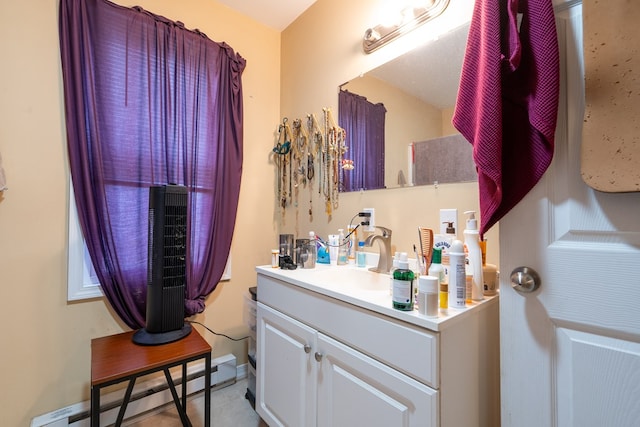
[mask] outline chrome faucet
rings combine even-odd
[[[392,264],[391,249],[391,239],[392,231],[386,227],[376,226],[374,228],[380,230],[381,234],[372,234],[367,237],[365,241],[365,246],[371,247],[376,239],[380,244],[379,258],[377,267],[372,267],[368,270],[379,273],[389,273]]]

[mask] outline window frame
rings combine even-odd
[[[68,258],[67,301],[70,302],[98,298],[105,296],[95,274],[91,274],[93,269],[82,233],[80,227],[72,182],[69,176],[68,246]]]

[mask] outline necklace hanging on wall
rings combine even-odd
[[[275,146],[272,150],[275,155],[275,162],[278,172],[277,194],[283,217],[284,217],[286,206],[290,203],[291,191],[291,136],[292,134],[288,124],[288,119],[284,117],[282,124],[279,125],[278,134],[278,139]]]
[[[328,132],[327,136],[329,151],[329,163],[327,166],[327,173],[328,177],[327,181],[329,194],[327,198],[327,204],[331,204],[331,209],[337,209],[339,205],[339,192],[341,185],[341,168],[342,160],[347,149],[345,144],[346,138],[346,132],[338,126],[332,114],[331,109],[325,108],[325,124]]]
[[[333,205],[331,200],[332,194],[332,161],[333,145],[335,142],[332,138],[332,133],[330,132],[329,113],[329,108],[323,108],[323,129],[326,141],[323,153],[323,170],[325,175],[323,181],[323,193],[325,200],[325,211],[330,221],[332,214],[332,209]]]
[[[293,174],[292,176],[294,193],[293,198],[293,203],[296,208],[298,205],[298,200],[299,186],[301,185],[306,186],[306,162],[303,162],[304,155],[307,147],[307,141],[306,132],[302,129],[300,120],[296,118],[293,122],[292,138],[293,142],[292,147],[292,157],[291,157],[293,168]]]
[[[346,145],[346,131],[338,126],[333,127],[336,137],[336,159],[334,163],[334,189],[333,187],[334,195],[334,209],[338,209],[339,191],[343,184],[342,179],[342,167],[344,156],[348,148]]]
[[[322,180],[322,151],[324,143],[323,135],[319,124],[314,114],[307,115],[307,126],[309,130],[308,133],[310,138],[308,154],[308,167],[307,169],[308,179],[310,183],[309,191],[310,203],[309,212],[310,222],[313,221],[313,211],[312,207],[313,193],[313,180],[318,182],[318,194],[321,194]],[[315,164],[316,158],[318,163],[318,179],[315,180],[315,174],[316,168]]]
[[[296,228],[296,234],[298,234],[299,218],[299,189],[302,184],[304,188],[307,184],[307,156],[309,141],[308,135],[300,119],[295,119],[293,122],[293,139],[292,152],[293,174],[293,186],[294,190],[293,199],[293,203],[295,208]]]
[[[314,181],[318,182],[318,195],[324,199],[325,211],[330,221],[334,210],[338,209],[342,175],[341,170],[342,160],[346,151],[345,139],[345,131],[337,125],[329,108],[323,108],[323,118],[321,126],[313,113],[306,116],[306,128],[300,119],[294,120],[291,127],[286,116],[278,127],[278,136],[276,144],[272,151],[275,155],[274,161],[277,168],[277,198],[284,219],[287,206],[293,204],[296,209],[295,217],[297,229],[299,216],[299,189],[308,185],[309,189],[309,220],[313,222],[313,199]]]

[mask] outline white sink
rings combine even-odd
[[[361,268],[350,266],[333,266],[328,268],[318,268],[308,271],[312,272],[309,276],[309,281],[316,285],[340,291],[351,292],[373,291],[376,292],[382,291],[389,292],[390,276],[385,274],[375,273],[368,270],[368,268]]]
[[[282,270],[278,269],[272,272],[277,276],[285,276],[290,280],[304,287],[310,286],[329,291],[334,294],[342,294],[357,298],[368,296],[371,297],[379,295],[389,295],[390,276],[386,274],[375,273],[368,270],[368,268],[360,268],[353,265],[342,266],[318,264],[316,268],[310,269]]]

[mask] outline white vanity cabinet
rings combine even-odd
[[[318,354],[322,357],[318,374],[317,405],[317,425],[326,427],[337,426],[436,426],[437,406],[438,395],[436,391],[381,363],[319,332],[318,337]]]
[[[257,315],[257,322],[258,351],[257,366],[265,368],[257,370],[256,410],[270,426],[314,426],[316,422],[317,363],[313,359],[313,352],[317,347],[317,331],[289,317],[258,302]]]
[[[322,289],[307,288],[298,280],[290,280],[286,273],[265,270],[264,275],[258,267],[257,347],[257,372],[256,411],[269,426],[350,426],[359,425],[387,427],[398,426],[418,426],[422,427],[499,426],[499,365],[498,360],[497,299],[468,309],[457,319],[452,318],[446,328],[427,328],[401,317],[420,319],[416,313],[398,312],[396,317],[387,315],[383,306],[378,313],[372,304],[341,300],[331,293],[323,294]],[[496,328],[490,335],[480,331],[492,326]]]
[[[410,426],[436,426],[437,402],[437,392],[430,388],[350,347],[343,344],[263,304],[258,303],[258,365],[266,369],[258,369],[257,411],[270,426]]]

